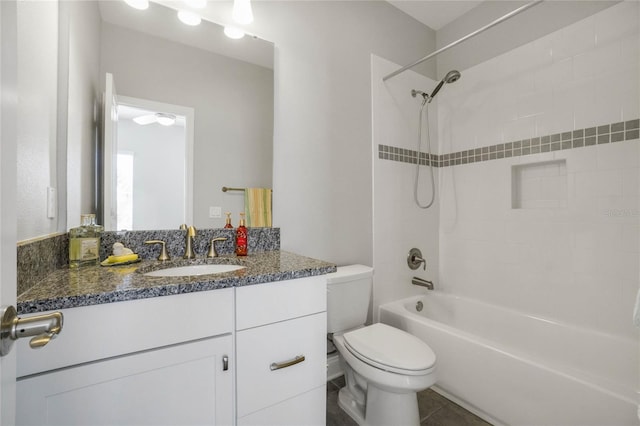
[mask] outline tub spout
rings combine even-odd
[[[413,277],[411,281],[413,285],[416,285],[425,287],[429,290],[434,290],[434,285],[432,281],[425,280],[418,277]]]

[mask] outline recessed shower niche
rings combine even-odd
[[[512,209],[563,209],[567,208],[567,196],[568,198],[567,180],[566,159],[516,165],[512,166]]]

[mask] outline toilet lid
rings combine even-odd
[[[435,355],[429,346],[417,337],[396,328],[381,323],[377,323],[344,334],[343,337],[348,350],[363,361],[378,368],[388,371],[411,375],[423,374],[434,366],[436,359]]]

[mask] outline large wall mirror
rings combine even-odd
[[[58,62],[53,78],[57,78],[57,94],[49,103],[57,106],[57,115],[49,119],[58,125],[47,129],[50,140],[46,150],[47,175],[37,182],[25,177],[36,172],[31,169],[18,183],[18,192],[26,194],[20,201],[19,240],[35,237],[57,230],[64,231],[78,224],[80,214],[94,211],[105,221],[105,192],[104,171],[99,167],[110,167],[116,176],[117,161],[108,161],[120,151],[130,164],[123,166],[133,177],[133,186],[145,182],[145,186],[134,190],[130,217],[122,221],[108,220],[108,229],[176,229],[182,222],[204,228],[223,227],[226,210],[236,215],[245,208],[243,193],[222,192],[221,187],[272,187],[273,119],[273,43],[249,36],[236,41],[225,37],[221,26],[204,20],[197,26],[187,26],[177,19],[177,2],[151,2],[148,10],[135,10],[122,1],[84,1],[60,0],[55,7],[49,2],[29,2],[23,13],[25,23],[40,6],[58,11],[53,18],[49,10],[41,12],[51,27],[57,18],[58,28],[40,36],[49,48],[57,46]],[[106,91],[106,74],[111,74],[124,108],[118,112],[120,132],[127,127],[130,135],[108,153],[104,152],[102,97]],[[140,115],[172,114],[162,106],[175,106],[192,112],[191,120],[178,115],[174,128],[157,123],[137,124],[132,120]],[[47,187],[58,188],[57,219],[48,218],[42,204]],[[164,140],[161,131],[192,133],[191,148],[179,148]],[[33,50],[39,40],[33,24],[18,30],[19,42]],[[19,164],[32,163],[33,150],[23,149],[19,154]],[[183,205],[171,197],[177,189],[184,189]],[[27,74],[32,80],[45,71],[36,69]],[[20,72],[37,65],[24,60]],[[183,177],[172,176],[170,172],[182,171]],[[144,105],[131,105],[132,100],[140,100]],[[125,107],[141,107],[139,113]],[[145,168],[145,177],[137,173]],[[145,127],[145,136],[139,131]]]

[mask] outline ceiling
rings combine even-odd
[[[456,19],[480,4],[484,0],[387,0],[390,4],[417,20],[437,31],[450,22]]]

